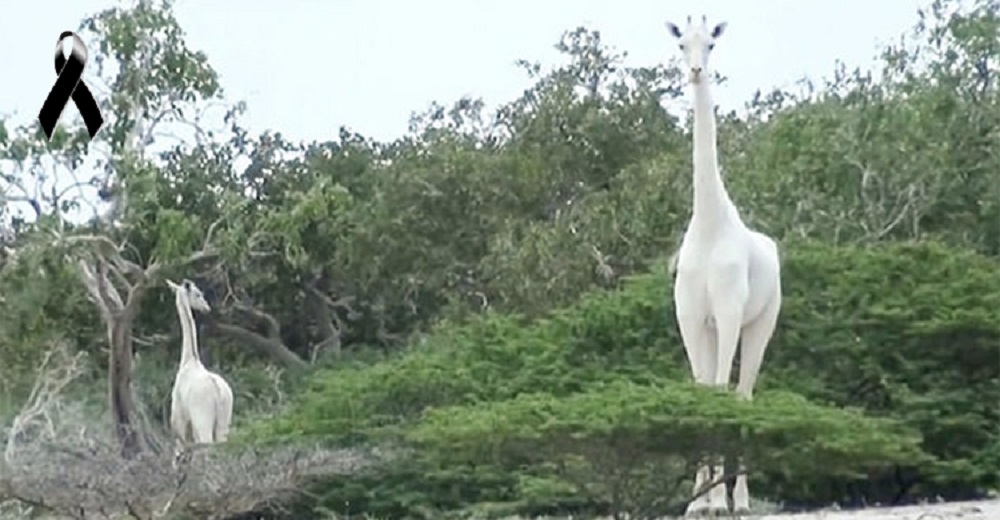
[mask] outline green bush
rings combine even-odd
[[[931,243],[899,244],[865,248],[793,242],[784,246],[784,309],[759,382],[759,399],[747,407],[734,401],[694,399],[675,385],[690,378],[672,313],[668,279],[662,271],[629,279],[621,290],[591,292],[576,305],[530,322],[515,316],[489,315],[462,325],[443,323],[402,356],[368,366],[349,366],[317,373],[294,407],[283,417],[257,425],[246,433],[250,439],[273,441],[286,437],[315,436],[340,444],[375,442],[406,448],[421,445],[419,432],[435,431],[442,438],[475,438],[511,440],[538,425],[530,421],[538,407],[565,420],[581,410],[606,410],[576,417],[590,429],[619,424],[632,409],[630,436],[657,428],[668,414],[686,419],[660,434],[669,439],[712,437],[711,432],[742,425],[741,434],[761,436],[765,425],[774,433],[762,447],[788,443],[782,450],[762,449],[756,453],[752,492],[788,503],[810,505],[840,501],[883,501],[941,495],[949,498],[977,494],[996,484],[995,459],[1000,343],[1000,270],[993,259]],[[380,473],[351,482],[326,483],[318,488],[330,508],[397,514],[462,508],[471,504],[513,504],[534,510],[605,507],[599,500],[586,500],[550,466],[555,459],[485,461],[455,451],[415,450]],[[919,434],[919,451],[904,466],[893,463],[915,437],[875,427],[874,418],[896,421]],[[871,418],[836,410],[855,406]],[[838,455],[845,461],[841,472],[829,460]],[[650,404],[657,413],[644,413],[640,403]],[[623,399],[625,387],[639,400]]]
[[[553,468],[553,480],[563,484],[564,494],[585,497],[604,512],[635,517],[657,517],[667,513],[679,514],[690,497],[690,487],[680,485],[688,480],[699,462],[713,454],[742,455],[755,472],[774,473],[801,478],[861,477],[866,469],[879,469],[891,464],[913,465],[926,459],[918,447],[920,436],[902,429],[891,421],[869,418],[855,410],[848,411],[816,405],[797,395],[784,392],[764,393],[752,403],[736,399],[730,394],[685,383],[640,385],[627,381],[617,381],[561,398],[546,393],[525,395],[505,401],[432,410],[407,434],[416,448],[457,466],[465,464],[496,464],[511,474],[528,465]],[[527,489],[519,485],[520,502],[508,505],[510,511],[537,509]]]
[[[924,437],[923,448],[937,459],[914,474],[893,475],[887,484],[890,495],[941,496],[958,499],[973,497],[1000,483],[996,466],[980,464],[1000,434],[996,426],[1000,421],[1000,325],[1000,266],[995,259],[933,243],[903,243],[869,249],[790,243],[785,268],[784,306],[775,339],[769,348],[760,387],[787,389],[828,405],[863,407],[869,414],[896,418],[919,430]],[[807,492],[802,488],[785,498],[806,500]]]

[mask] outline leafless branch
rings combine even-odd
[[[83,372],[85,352],[71,353],[66,344],[56,343],[46,351],[36,371],[36,378],[26,403],[19,413],[15,416],[9,429],[4,454],[4,458],[7,463],[11,462],[17,449],[17,442],[26,432],[29,427],[38,422],[42,422],[45,427],[42,431],[49,440],[56,435],[51,412],[58,404],[58,399],[63,390]]]
[[[346,330],[346,324],[339,311],[346,311],[346,320],[352,320],[356,318],[357,314],[352,305],[356,297],[348,295],[334,300],[320,288],[327,286],[327,279],[321,275],[312,282],[305,285],[306,295],[306,306],[316,324],[319,335],[322,339],[310,348],[310,363],[315,363],[325,352],[330,351],[338,360],[341,354],[343,336]]]
[[[353,450],[332,450],[310,445],[271,447],[264,449],[223,446],[202,447],[176,464],[172,450],[148,450],[131,459],[122,457],[116,444],[103,427],[92,428],[91,414],[64,400],[63,391],[82,371],[84,354],[72,354],[66,345],[56,344],[40,361],[35,384],[26,404],[13,421],[0,469],[0,503],[7,511],[13,501],[31,509],[45,511],[72,518],[117,518],[124,514],[143,520],[177,516],[199,518],[215,518],[251,512],[260,507],[295,494],[305,480],[322,475],[357,473],[378,462],[384,455]],[[164,446],[169,435],[163,431],[150,431]]]
[[[266,324],[266,335],[270,338],[280,338],[281,332],[280,322],[270,314],[246,304],[237,303],[232,306],[237,310],[246,314]]]
[[[376,338],[384,344],[389,345],[397,345],[403,343],[407,337],[403,334],[389,332],[386,326],[386,321],[385,317],[380,315],[377,319],[378,323],[378,327],[376,333]]]
[[[902,201],[900,209],[897,210],[896,216],[882,226],[882,229],[875,233],[874,239],[879,240],[894,230],[909,214],[912,206],[915,200],[915,196],[916,190],[912,183],[899,197]]]
[[[355,296],[345,296],[334,300],[315,287],[315,285],[310,284],[306,288],[317,297],[321,299],[325,304],[331,308],[340,308],[352,314],[357,314],[351,304],[355,301]]]
[[[122,254],[123,245],[116,244],[108,237],[101,235],[78,235],[59,238],[63,242],[69,244],[80,243],[93,245],[96,260],[88,261],[80,259],[78,263],[84,271],[82,276],[92,295],[101,298],[97,301],[102,301],[105,296],[94,292],[91,287],[101,287],[98,283],[101,273],[109,286],[113,278],[125,292],[126,296],[124,299],[115,291],[107,296],[118,301],[117,306],[121,306],[120,301],[124,301],[124,308],[131,310],[135,308],[148,287],[160,274],[165,265],[155,259],[145,268],[125,258]],[[176,267],[185,267],[218,257],[218,252],[206,245],[204,249],[198,251],[177,263]],[[94,272],[98,269],[106,269],[103,273]],[[214,227],[209,230],[210,234]]]
[[[285,345],[281,337],[280,323],[270,314],[245,304],[237,304],[233,307],[251,317],[254,323],[263,323],[265,327],[265,333],[261,334],[247,327],[235,324],[211,322],[209,330],[226,335],[240,343],[244,343],[261,351],[290,368],[297,369],[307,368],[308,364],[294,352]]]
[[[329,450],[315,446],[285,447],[262,449],[203,446],[176,465],[170,449],[159,455],[149,451],[132,460],[121,458],[113,445],[97,437],[91,436],[85,438],[35,443],[22,449],[14,464],[9,464],[0,478],[0,503],[12,500],[77,519],[99,514],[109,517],[122,514],[143,520],[176,516],[199,518],[215,518],[248,513],[296,495],[303,482],[320,475],[353,474],[364,470],[377,461],[377,457],[355,450]]]
[[[124,305],[117,291],[109,291],[107,285],[107,279],[89,262],[83,259],[79,259],[78,264],[81,278],[87,290],[89,298],[98,308],[104,320],[109,321],[118,313],[124,309]]]
[[[29,204],[32,208],[35,214],[36,219],[41,217],[43,213],[42,207],[36,198],[25,196],[3,196],[3,203],[14,202],[24,202]]]

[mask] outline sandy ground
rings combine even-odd
[[[748,520],[888,520],[948,520],[952,519],[975,520],[1000,520],[1000,499],[918,505],[898,507],[874,508],[859,510],[828,510],[800,513],[770,514],[745,518]]]
[[[800,513],[777,513],[731,517],[718,517],[714,520],[729,520],[733,518],[740,520],[934,520],[950,520],[954,519],[971,520],[1000,520],[1000,498],[984,500],[892,507],[881,507],[853,510],[837,510],[831,509]],[[504,520],[525,520],[519,517],[512,517]],[[666,518],[661,520],[684,520],[680,517],[672,519]],[[558,517],[541,517],[553,520]]]

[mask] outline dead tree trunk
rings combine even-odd
[[[132,318],[118,315],[108,326],[110,349],[108,372],[109,402],[116,436],[120,444],[123,457],[132,458],[144,449],[138,425],[135,420],[137,416],[135,401],[132,390],[133,359],[132,352]]]
[[[109,401],[115,435],[119,442],[122,456],[131,459],[144,448],[136,424],[135,400],[131,389],[132,368],[131,332],[134,315],[138,309],[136,290],[141,284],[131,284],[121,271],[117,270],[104,252],[91,261],[79,260],[80,275],[88,291],[90,298],[98,307],[107,330],[109,352],[108,375]],[[122,297],[112,281],[112,276],[118,279],[120,285],[125,285],[126,297]]]

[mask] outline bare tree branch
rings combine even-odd
[[[245,343],[267,354],[272,358],[290,368],[297,369],[303,369],[309,367],[307,363],[284,344],[281,338],[281,331],[279,322],[270,314],[245,304],[237,304],[233,307],[249,316],[257,323],[265,324],[265,334],[260,334],[246,327],[234,324],[211,322],[209,327],[212,332],[227,335],[238,342]]]
[[[331,308],[339,308],[347,311],[352,314],[357,314],[351,304],[357,299],[353,296],[345,296],[338,299],[334,300],[317,288],[314,283],[307,286],[307,290],[317,297],[321,299],[325,304]]]
[[[232,306],[238,310],[251,316],[257,320],[266,323],[267,337],[272,338],[280,338],[281,334],[280,322],[270,314],[245,304],[237,303]]]
[[[20,445],[0,476],[0,503],[16,501],[37,509],[75,518],[119,518],[124,515],[145,520],[170,517],[216,518],[249,513],[295,495],[303,483],[320,475],[355,474],[379,462],[379,456],[356,450],[325,449],[318,446],[287,446],[264,449],[203,447],[176,462],[171,449],[159,454],[148,451],[131,460],[122,458],[110,440],[88,432],[78,435],[67,435],[66,429],[75,429],[80,423],[64,420],[56,435]]]
[[[289,368],[300,369],[316,362],[325,351],[330,351],[339,358],[346,325],[338,310],[345,311],[347,320],[353,320],[358,315],[352,304],[355,300],[355,296],[346,296],[336,299],[331,298],[325,291],[327,278],[321,273],[313,281],[301,284],[305,294],[307,311],[318,329],[319,340],[309,347],[308,362],[285,345],[282,335],[281,325],[277,318],[271,314],[248,304],[236,302],[230,306],[250,319],[250,326],[245,326],[234,323],[211,323],[210,328],[212,332],[226,335],[238,341],[253,346]],[[263,327],[263,333],[256,332],[257,325]]]
[[[17,449],[17,442],[33,423],[44,421],[46,428],[42,431],[48,439],[55,438],[55,433],[51,413],[58,403],[58,399],[63,390],[83,372],[83,361],[86,356],[85,352],[70,353],[66,345],[59,343],[51,347],[44,355],[36,371],[36,378],[26,404],[14,418],[9,430],[4,453],[5,463],[11,463]]]
[[[78,264],[81,278],[86,288],[91,301],[97,306],[104,320],[108,322],[124,309],[124,305],[117,291],[108,291],[106,281],[89,262],[83,259],[79,259]]]

